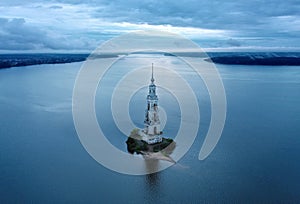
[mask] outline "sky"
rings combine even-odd
[[[56,0],[0,0],[0,53],[19,52],[90,52],[107,40],[125,33],[140,30],[158,30],[176,33],[194,41],[202,48],[209,51],[251,51],[255,50],[262,51],[300,51],[300,0],[294,0],[201,0],[182,0],[178,1],[154,0]]]

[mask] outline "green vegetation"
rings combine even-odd
[[[147,143],[146,142],[141,140],[142,138],[139,134],[139,130],[137,129],[133,129],[131,132],[131,133],[126,142],[127,146],[127,149],[129,153],[134,154],[134,153],[141,154],[141,151],[148,151]]]
[[[136,153],[138,154],[142,154],[142,152],[157,152],[161,151],[164,155],[169,155],[172,153],[176,146],[176,143],[172,140],[174,139],[166,138],[162,138],[162,142],[154,144],[151,145],[146,143],[145,141],[141,140],[142,138],[139,134],[139,130],[137,129],[133,129],[131,132],[131,133],[126,142],[128,152],[132,154]]]

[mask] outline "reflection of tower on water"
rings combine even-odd
[[[149,92],[147,96],[147,108],[145,112],[144,128],[141,133],[142,137],[143,140],[149,144],[153,144],[157,143],[162,142],[162,138],[161,136],[162,132],[160,129],[160,122],[158,112],[158,98],[156,94],[156,85],[154,84],[153,69],[153,63],[152,65],[152,72],[151,83],[149,86]]]
[[[149,159],[145,159],[145,163],[146,171],[149,172],[155,172],[157,173],[153,173],[147,174],[145,175],[146,181],[146,188],[151,192],[147,195],[150,195],[151,197],[150,199],[154,201],[157,197],[156,193],[159,193],[160,181],[160,173],[157,172],[157,170],[158,171],[159,160]]]

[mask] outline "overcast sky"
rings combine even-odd
[[[25,51],[41,52],[45,51],[74,52],[82,52],[91,51],[104,41],[124,33],[137,30],[156,29],[178,33],[198,43],[200,47],[210,50],[270,50],[274,51],[289,50],[300,50],[300,0],[294,0],[202,0],[180,0],[176,1],[154,0],[135,1],[131,0],[48,0],[41,1],[32,0],[0,0],[0,51],[4,52]]]

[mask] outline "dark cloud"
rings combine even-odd
[[[178,1],[160,0],[144,0],[142,1],[132,0],[54,0],[50,2],[54,4],[53,8],[60,8],[54,3],[82,4],[86,4],[99,9],[97,13],[93,13],[94,16],[110,21],[117,22],[146,23],[155,25],[168,24],[175,26],[183,26],[198,27],[212,29],[244,29],[248,30],[260,28],[266,24],[266,20],[270,17],[293,15],[299,16],[300,4],[300,0],[288,0],[284,1],[280,0],[253,0],[249,1],[239,0],[182,0]],[[6,2],[9,4],[23,4],[24,0],[5,0],[1,3]],[[38,0],[28,0],[27,2],[32,2],[36,3]]]
[[[85,48],[90,50],[92,47],[88,42],[88,40],[83,38],[74,39],[63,36],[58,36],[54,37],[53,35],[49,35],[48,32],[37,27],[31,26],[26,23],[25,19],[21,18],[8,19],[4,18],[0,18],[0,50],[35,50],[46,49],[61,50],[59,49],[68,50],[73,50]]]
[[[25,20],[22,18],[9,19],[1,18],[0,21],[0,47],[1,49],[10,50],[16,50],[20,49],[24,50],[35,49],[41,46],[42,46],[42,41],[45,37],[46,33],[42,31],[39,29],[31,27],[26,25]]]
[[[54,5],[49,7],[51,9],[62,9],[63,7],[62,6]]]
[[[50,3],[84,4],[99,8],[99,12],[93,15],[112,21],[117,22],[148,23],[156,25],[159,24],[168,24],[176,26],[188,26],[215,29],[227,29],[238,28],[253,29],[257,26],[266,24],[265,19],[270,17],[279,16],[294,15],[299,16],[300,4],[300,0],[288,0],[284,1],[280,0],[253,0],[249,1],[241,0],[183,0],[178,1],[160,0],[145,0],[141,1],[135,0],[54,0]],[[24,0],[3,0],[0,4],[15,4],[19,5],[24,4]],[[28,0],[27,3],[36,3],[42,1],[34,0]],[[56,4],[53,8],[59,8]]]
[[[227,44],[230,46],[236,47],[240,47],[241,46],[241,42],[240,42],[237,40],[230,38],[232,39],[227,40],[226,43]]]
[[[264,0],[266,1],[256,0],[247,1],[241,0],[229,0],[225,1],[221,0],[212,0],[208,1],[200,0],[191,0],[171,1],[163,0],[155,1],[151,0],[141,1],[128,1],[117,0],[113,1],[101,1],[104,6],[100,8],[97,16],[122,21],[138,23],[161,24],[169,24],[177,26],[189,26],[213,29],[229,29],[236,28],[237,25],[248,28],[264,24],[264,18],[276,16],[289,15],[299,15],[300,5],[300,1],[291,0],[287,1],[277,0]]]
[[[222,39],[200,39],[196,37],[194,40],[200,40],[204,45],[216,47],[233,46],[233,47],[246,46],[272,46],[276,47],[293,46],[298,46],[300,37],[300,0],[253,0],[249,1],[239,0],[182,0],[178,1],[160,0],[144,0],[142,1],[134,0],[52,0],[51,2],[44,0],[47,8],[52,11],[65,12],[64,6],[71,8],[73,5],[82,6],[86,6],[91,10],[85,10],[88,24],[89,19],[113,23],[117,22],[121,23],[126,22],[134,24],[167,25],[183,27],[189,27],[229,31],[230,35],[226,36]],[[0,19],[0,41],[1,48],[5,48],[14,49],[21,46],[25,49],[39,48],[60,49],[74,49],[81,47],[91,47],[89,38],[98,38],[97,34],[90,34],[90,30],[81,31],[75,30],[71,34],[63,29],[55,31],[55,25],[51,25],[52,32],[59,33],[55,35],[50,34],[48,25],[41,25],[37,27],[30,26],[23,18],[18,19]],[[0,5],[21,5],[25,4],[43,7],[43,3],[39,0],[29,0],[25,2],[22,0],[1,0]],[[101,33],[101,38],[106,40],[107,36],[115,37],[107,26],[103,30],[95,29]],[[69,18],[76,17],[79,11],[67,10],[71,13],[65,13]],[[73,25],[66,25],[67,30],[72,30],[72,26],[79,28]],[[49,19],[56,17],[49,15]],[[126,30],[128,28],[124,27],[122,29]]]
[[[229,0],[225,1],[221,0],[190,0],[172,1],[162,0],[156,1],[152,0],[138,1],[128,1],[116,0],[114,1],[102,1],[104,6],[94,15],[100,18],[104,18],[109,21],[140,23],[146,23],[154,25],[168,24],[173,26],[192,27],[211,29],[220,29],[234,31],[234,33],[231,37],[247,37],[284,38],[289,38],[293,41],[299,39],[300,34],[300,0],[288,0],[284,1],[280,0],[253,0],[249,1],[239,0]],[[286,22],[279,18],[283,16],[294,16],[296,23]],[[276,46],[283,46],[283,42],[280,38]],[[237,42],[229,41],[228,44],[233,44],[237,45]],[[260,44],[258,46],[264,46]]]

